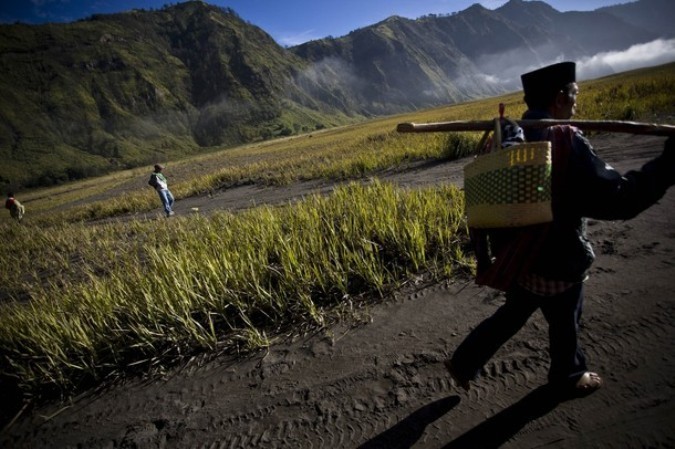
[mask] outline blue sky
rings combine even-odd
[[[232,8],[245,20],[265,30],[281,45],[292,46],[303,42],[328,36],[340,37],[355,29],[374,24],[392,15],[415,18],[428,14],[446,14],[463,10],[478,2],[490,10],[505,4],[506,0],[337,0],[209,0],[210,4]],[[154,0],[0,0],[0,22],[12,23],[17,21],[34,24],[49,22],[69,22],[95,14],[127,11],[133,9],[158,9],[167,4],[180,3],[180,1]],[[605,6],[628,2],[628,0],[544,0],[559,11],[586,11]]]

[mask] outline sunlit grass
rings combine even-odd
[[[334,307],[367,294],[381,297],[422,270],[444,279],[459,270],[471,269],[460,247],[465,236],[462,193],[453,185],[421,190],[405,190],[377,182],[367,186],[355,184],[338,189],[328,197],[314,196],[296,204],[278,208],[260,207],[235,215],[225,212],[210,216],[98,226],[66,225],[58,229],[2,225],[0,231],[28,243],[17,261],[9,251],[0,252],[3,266],[12,266],[17,278],[8,288],[14,297],[23,299],[0,308],[0,350],[3,384],[14,383],[26,392],[36,393],[50,387],[67,392],[82,383],[98,380],[117,373],[169,363],[179,357],[207,350],[251,350],[270,343],[283,325],[322,325]],[[41,258],[45,247],[53,249],[53,260]]]
[[[674,106],[673,100],[675,96],[675,64],[668,65],[636,71],[582,83],[582,93],[579,98],[579,118],[603,120],[634,120],[651,121],[664,114],[672,114]]]

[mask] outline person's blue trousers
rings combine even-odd
[[[165,212],[167,216],[172,213],[172,209],[174,202],[174,198],[171,192],[167,189],[162,189],[158,191],[159,196],[164,208]]]
[[[506,302],[490,317],[478,325],[457,348],[452,357],[452,364],[456,375],[462,380],[474,380],[481,369],[500,347],[521,329],[529,318],[537,309],[541,309],[549,325],[549,352],[551,361],[548,378],[551,383],[561,382],[567,384],[574,384],[587,369],[584,355],[579,346],[577,336],[582,312],[583,298],[583,284],[579,283],[562,293],[554,296],[542,296],[536,295],[522,288],[517,287],[506,293]]]

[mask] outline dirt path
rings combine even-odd
[[[519,334],[498,352],[470,393],[453,387],[441,363],[469,330],[502,303],[502,296],[469,283],[411,284],[384,303],[360,310],[361,322],[354,326],[340,325],[317,334],[275,344],[269,352],[242,361],[223,357],[202,366],[192,365],[151,382],[133,381],[102,393],[86,395],[67,407],[54,403],[18,420],[0,440],[0,446],[12,448],[372,448],[675,448],[675,227],[675,188],[661,202],[636,219],[626,222],[592,222],[589,229],[598,257],[588,282],[581,340],[591,366],[603,374],[607,387],[586,398],[559,402],[544,385],[548,363],[546,325],[541,314],[536,314]],[[306,183],[279,189],[247,186],[218,193],[212,197],[182,200],[176,210],[186,214],[196,206],[203,212],[224,207],[234,209],[267,202],[282,203],[316,191],[328,192],[333,186],[317,183]],[[661,150],[662,138],[602,136],[592,139],[599,154],[622,171],[637,166]],[[412,167],[404,173],[383,175],[386,179],[413,187],[435,182],[461,182],[461,162]]]

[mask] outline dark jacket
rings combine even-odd
[[[662,155],[648,162],[639,170],[630,171],[623,175],[600,159],[580,130],[574,129],[567,144],[569,151],[565,165],[560,160],[560,149],[553,148],[553,221],[542,247],[531,268],[531,272],[552,280],[577,282],[583,280],[595,257],[591,245],[586,236],[586,218],[609,220],[626,220],[634,217],[655,203],[664,195],[667,188],[675,183],[675,170],[667,166]],[[525,131],[527,141],[542,141],[543,130],[530,129]],[[552,118],[544,112],[529,111],[524,114],[523,119],[535,119]]]

